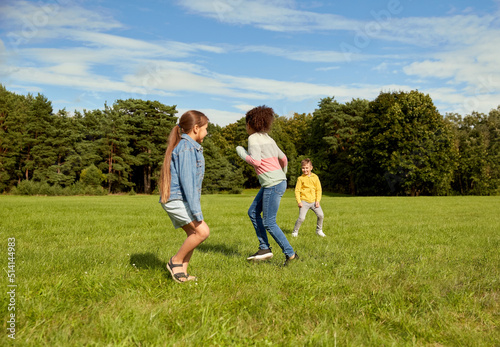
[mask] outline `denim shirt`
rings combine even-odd
[[[198,222],[203,220],[200,201],[202,185],[205,169],[205,162],[203,154],[203,147],[186,134],[183,134],[179,144],[173,149],[170,167],[171,173],[170,196],[168,201],[175,200],[182,200],[186,202],[190,209],[194,217]]]

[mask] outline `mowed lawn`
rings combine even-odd
[[[0,338],[0,346],[8,345],[9,324],[8,239],[15,238],[15,343],[21,346],[407,346],[500,346],[500,197],[431,197],[405,198],[323,196],[322,205],[325,214],[324,239],[314,233],[316,218],[313,212],[309,212],[297,238],[290,236],[298,211],[291,189],[283,198],[277,220],[301,259],[294,266],[283,268],[284,255],[272,239],[274,257],[266,263],[247,263],[246,257],[257,250],[258,244],[246,212],[256,191],[248,190],[240,195],[202,195],[202,208],[211,232],[209,239],[196,250],[189,271],[198,277],[198,283],[177,284],[170,277],[164,266],[186,237],[182,229],[174,230],[168,217],[159,204],[157,196],[53,197],[0,196],[0,234],[2,265],[1,311],[3,332]]]

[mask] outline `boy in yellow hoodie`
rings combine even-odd
[[[298,178],[295,189],[295,195],[299,210],[299,216],[295,224],[292,236],[297,237],[299,229],[304,220],[309,209],[312,209],[315,213],[317,217],[317,221],[316,232],[318,236],[325,237],[325,235],[322,230],[324,215],[320,206],[320,202],[322,194],[322,190],[320,181],[317,175],[311,172],[313,168],[311,160],[309,158],[301,161],[301,169],[303,174]]]

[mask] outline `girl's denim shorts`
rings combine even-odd
[[[165,204],[161,204],[162,206],[169,216],[172,222],[175,229],[177,229],[195,220],[186,202],[182,200],[171,200]]]

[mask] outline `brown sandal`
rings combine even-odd
[[[175,273],[173,272],[173,268],[177,267],[181,267],[184,265],[180,264],[176,264],[172,263],[172,258],[171,258],[166,266],[170,273],[174,281],[178,283],[183,283],[189,280],[185,273],[183,272]],[[185,278],[184,282],[180,279]]]

